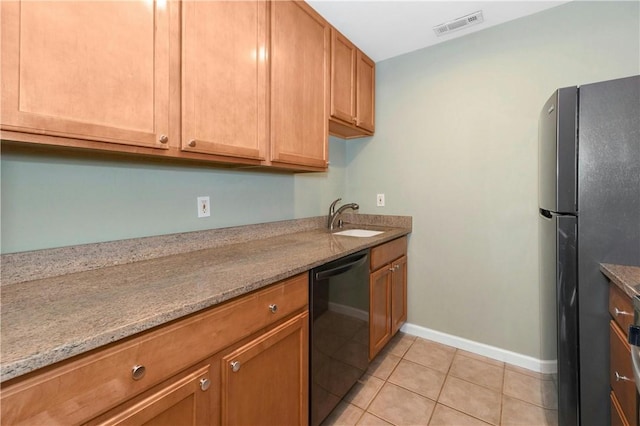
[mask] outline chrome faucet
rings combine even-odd
[[[341,197],[332,202],[329,209],[328,222],[328,228],[333,231],[335,222],[339,215],[343,213],[346,209],[359,210],[359,205],[355,203],[350,203],[343,205],[335,211],[336,204],[341,201]]]

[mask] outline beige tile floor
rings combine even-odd
[[[380,355],[375,358],[364,377],[356,384],[325,421],[323,425],[430,425],[448,426],[469,425],[494,425],[498,426],[517,425],[536,426],[557,425],[557,401],[555,384],[550,376],[530,371],[451,347],[399,332]]]

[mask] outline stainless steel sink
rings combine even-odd
[[[362,229],[350,229],[338,232],[334,232],[333,235],[345,236],[358,237],[362,238],[371,237],[383,233],[383,231],[378,231]]]

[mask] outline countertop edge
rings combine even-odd
[[[621,265],[602,263],[600,266],[600,271],[613,283],[632,299],[635,295],[640,295],[640,266]]]

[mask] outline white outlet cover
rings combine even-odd
[[[197,198],[198,218],[207,217],[209,217],[211,212],[210,211],[210,197],[208,196],[201,196]]]
[[[377,194],[377,206],[380,207],[384,207],[385,205],[385,195],[383,194]]]

